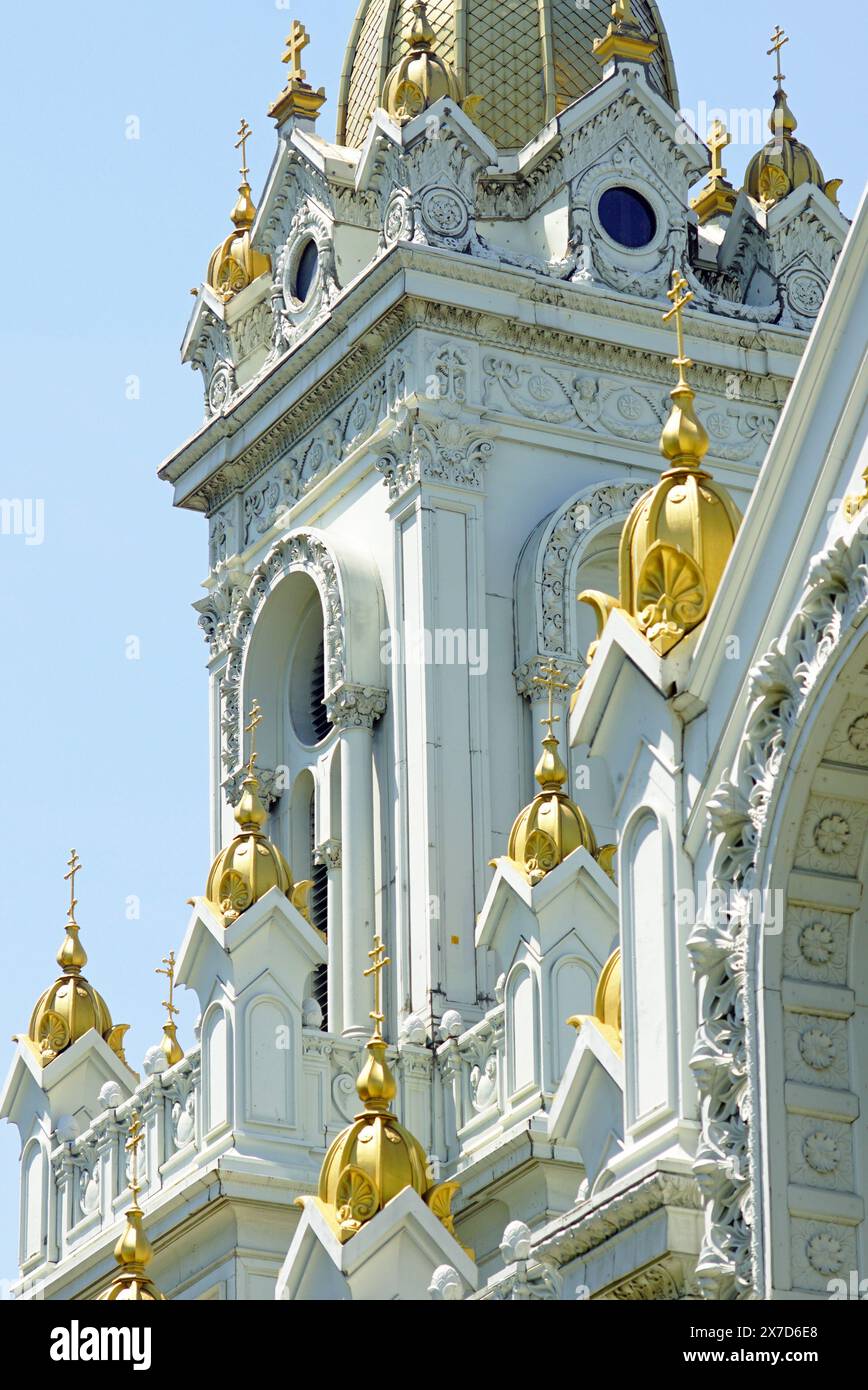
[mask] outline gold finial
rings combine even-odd
[[[255,777],[256,749],[256,732],[263,719],[258,701],[254,699],[249,716],[249,722],[245,727],[245,732],[251,734],[248,767],[248,777]]]
[[[252,131],[246,120],[242,118],[238,133],[239,138],[235,146],[236,150],[241,150],[241,157],[242,161],[240,171],[242,182],[247,184],[248,180],[249,168],[247,164],[246,146],[248,140],[252,134]]]
[[[291,64],[290,81],[305,82],[307,73],[301,68],[301,55],[310,42],[310,36],[304,24],[294,18],[292,22],[291,30],[286,40],[286,48],[281,61],[285,64]]]
[[[280,125],[290,117],[313,122],[326,99],[325,88],[315,91],[306,81],[306,73],[301,64],[301,56],[310,42],[310,37],[304,24],[294,18],[281,61],[289,68],[287,85],[270,107],[269,113]]]
[[[781,72],[781,53],[783,48],[790,40],[781,27],[779,24],[770,38],[772,45],[767,52],[767,56],[776,55],[776,87],[780,90],[785,79],[785,75]]]
[[[543,726],[547,726],[549,737],[553,737],[553,725],[560,722],[560,716],[554,715],[554,694],[556,690],[567,690],[570,686],[560,679],[563,673],[551,659],[549,664],[541,668],[542,675],[534,676],[533,683],[544,686],[548,691],[548,716],[540,721]]]
[[[78,901],[75,897],[75,877],[82,867],[79,858],[75,849],[71,849],[69,862],[68,863],[69,872],[64,875],[64,880],[70,882],[70,902],[68,911],[69,915],[69,923],[76,925],[75,910]]]
[[[732,137],[723,122],[717,119],[713,123],[709,132],[708,144],[712,154],[712,166],[709,177],[712,181],[725,180],[727,172],[721,161],[722,152],[732,143]]]
[[[154,972],[168,979],[168,999],[163,1001],[163,1006],[168,1014],[163,1026],[163,1038],[160,1044],[170,1067],[182,1060],[185,1054],[177,1040],[177,1026],[173,1019],[180,1011],[174,1004],[174,986],[176,961],[174,951],[170,951],[169,955],[162,960],[163,968],[157,967]]]
[[[364,973],[365,978],[373,976],[374,980],[374,1009],[369,1016],[374,1021],[374,1032],[372,1040],[381,1041],[382,1037],[381,1026],[384,1020],[384,1015],[382,1011],[382,972],[391,962],[390,958],[385,955],[385,947],[378,933],[374,939],[374,949],[367,954],[373,963]]]
[[[614,0],[611,9],[611,20],[604,38],[595,40],[593,47],[594,55],[600,63],[607,64],[614,59],[621,59],[646,65],[658,48],[658,35],[654,33],[646,37],[634,14],[630,0]]]
[[[688,283],[680,270],[672,270],[672,289],[667,292],[667,297],[672,301],[673,307],[663,314],[663,322],[668,323],[674,316],[676,323],[678,354],[673,360],[673,365],[679,368],[679,386],[686,386],[685,369],[694,365],[691,359],[684,354],[683,308],[695,298],[693,292],[688,289]]]
[[[134,1109],[131,1113],[128,1138],[125,1147],[130,1156],[130,1173],[129,1186],[133,1201],[133,1206],[138,1207],[138,1195],[141,1189],[139,1178],[138,1151],[144,1141],[144,1130],[138,1112]]]

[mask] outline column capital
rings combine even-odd
[[[388,693],[385,689],[342,682],[328,694],[325,701],[328,717],[333,727],[342,732],[355,728],[364,728],[372,733],[375,722],[385,713]]]
[[[317,846],[314,852],[314,864],[321,866],[325,866],[330,873],[341,868],[342,860],[342,845],[340,840],[330,839]]]

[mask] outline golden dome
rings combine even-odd
[[[70,871],[65,877],[70,883],[69,919],[65,929],[65,937],[56,958],[62,974],[38,1000],[30,1020],[28,1038],[36,1049],[43,1065],[47,1065],[91,1030],[98,1032],[122,1062],[126,1063],[122,1041],[129,1025],[114,1026],[106,1002],[82,974],[88,958],[79,936],[79,927],[75,919],[74,881],[81,867],[74,849],[69,862]]]
[[[251,133],[246,121],[242,121],[239,131],[240,138],[236,148],[242,148],[241,182],[237,201],[230,215],[235,228],[216,248],[210,259],[206,280],[211,289],[225,302],[260,276],[271,271],[270,257],[254,249],[251,243],[251,230],[257,214],[247,177],[249,171],[246,165],[246,143]]]
[[[610,1043],[615,1051],[621,1056],[623,1049],[622,1007],[622,955],[620,945],[612,954],[602,969],[595,994],[593,1015],[589,1018]],[[577,1015],[567,1019],[568,1025],[580,1029],[589,1016]]]
[[[724,487],[717,485],[701,465],[709,447],[709,438],[694,409],[695,396],[684,373],[693,364],[684,352],[682,309],[694,298],[681,274],[675,270],[670,295],[674,306],[663,319],[676,318],[678,337],[678,381],[671,394],[673,407],[661,438],[661,452],[670,465],[656,485],[638,499],[622,532],[619,557],[620,600],[588,590],[578,597],[596,609],[600,634],[613,608],[623,610],[660,655],[665,655],[705,618],[719,586],[741,522],[741,515]],[[596,642],[587,655],[592,661]]]
[[[797,122],[789,107],[786,93],[780,88],[775,95],[774,111],[769,123],[773,138],[750,161],[745,176],[744,188],[750,197],[767,207],[772,206],[806,183],[814,185],[824,192],[837,207],[841,180],[826,181],[820,165],[810,148],[794,138]]]
[[[254,702],[246,732],[251,733],[251,748],[247,775],[242,784],[242,796],[234,816],[240,830],[229,845],[220,851],[212,864],[207,883],[205,896],[228,928],[241,914],[275,888],[285,895],[304,916],[308,917],[307,894],[312,882],[306,880],[296,885],[289,865],[281,852],[262,831],[268,816],[259,796],[259,781],[255,774],[255,731],[262,719],[258,705]]]
[[[94,1301],[166,1301],[165,1296],[147,1274],[147,1268],[153,1257],[153,1249],[143,1227],[143,1213],[138,1202],[139,1191],[137,1153],[144,1136],[139,1116],[133,1111],[130,1127],[130,1137],[125,1149],[131,1153],[130,1187],[132,1194],[132,1203],[125,1215],[126,1225],[115,1247],[114,1255],[118,1266],[118,1272],[110,1284]]]
[[[455,1235],[451,1202],[460,1185],[454,1182],[434,1183],[425,1151],[415,1137],[400,1124],[389,1108],[397,1093],[396,1082],[386,1059],[387,1044],[382,1035],[381,973],[390,962],[379,935],[369,956],[373,965],[364,973],[374,978],[375,1002],[371,1016],[375,1031],[367,1044],[368,1058],[355,1084],[364,1109],[330,1146],[320,1172],[317,1200],[342,1242],[346,1242],[407,1187],[412,1187],[451,1234]],[[301,1205],[310,1198],[300,1198]]]
[[[561,671],[552,663],[544,669],[545,677],[535,677],[537,682],[547,687],[549,692],[549,714],[542,722],[549,734],[543,739],[543,751],[534,773],[541,789],[532,802],[519,813],[510,832],[507,854],[533,887],[581,845],[611,875],[614,846],[599,848],[592,828],[586,816],[564,790],[569,774],[559,754],[559,741],[552,731],[554,723],[559,722],[553,711],[554,690],[566,690],[568,686],[559,682]]]
[[[408,50],[390,72],[383,87],[381,104],[392,117],[401,121],[411,119],[441,98],[448,97],[461,104],[465,95],[452,67],[434,51],[435,34],[428,21],[425,5],[421,0],[414,0],[413,17],[407,40]]]
[[[552,0],[544,7],[535,0],[518,0],[508,5],[501,0],[428,0],[427,14],[437,54],[455,76],[460,91],[479,97],[479,107],[472,118],[500,150],[516,150],[531,141],[549,120],[601,82],[601,69],[592,47],[609,29],[612,7],[606,0],[593,0],[579,6],[572,0]],[[386,4],[383,0],[361,0],[347,48],[340,88],[337,133],[338,143],[361,147],[374,109],[382,104],[387,75],[401,62],[413,21],[414,0]],[[658,35],[659,45],[648,66],[650,83],[677,109],[678,97],[673,61],[656,0],[632,0],[636,21],[645,36]]]

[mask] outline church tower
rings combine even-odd
[[[686,845],[697,810],[686,771],[700,706],[674,697],[713,611],[748,504],[849,229],[815,157],[797,141],[779,70],[772,141],[736,190],[721,161],[729,136],[719,123],[706,143],[683,120],[664,18],[655,0],[494,4],[487,0],[362,0],[347,43],[334,140],[319,128],[324,95],[301,67],[308,34],[295,21],[286,44],[287,83],[270,107],[274,137],[241,121],[239,195],[194,302],[181,355],[201,376],[204,418],[159,470],[178,506],[202,513],[210,575],[195,606],[209,651],[212,873],[200,886],[169,983],[195,992],[200,1018],[185,1053],[171,1030],[138,1081],[103,1026],[57,1057],[24,1039],[2,1109],[22,1130],[24,1153],[22,1296],[95,1297],[110,1284],[129,1183],[123,1148],[134,1110],[140,1151],[132,1208],[155,1253],[147,1274],[167,1298],[378,1297],[380,1226],[401,1210],[427,1297],[731,1297],[736,1275],[707,1277],[706,1199],[698,1167],[707,1139],[707,1096],[690,1060],[702,1019],[679,894],[695,891]],[[358,1154],[372,1132],[385,1154],[398,1133],[412,1179],[387,1198]],[[274,157],[264,189],[250,188],[248,139],[274,139]],[[322,1254],[322,1288],[299,1274],[298,1223]],[[371,948],[391,959],[370,1039]],[[51,1074],[64,1065],[70,1137],[57,1128]],[[437,1221],[429,1200],[446,1186],[451,1200]],[[74,1074],[75,1049],[94,1053]]]

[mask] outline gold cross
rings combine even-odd
[[[725,125],[719,120],[715,120],[710,129],[708,139],[708,144],[712,154],[712,166],[709,176],[712,183],[726,179],[726,170],[722,164],[721,157],[722,153],[731,143],[732,137],[728,132]]]
[[[174,1015],[179,1013],[179,1009],[173,1004],[174,994],[175,966],[176,962],[174,951],[170,951],[169,956],[163,959],[163,964],[166,968],[156,968],[155,973],[166,976],[169,984],[169,996],[168,1001],[163,1001],[163,1006],[167,1011],[171,1024]]]
[[[75,878],[81,867],[80,861],[76,851],[72,849],[68,863],[69,871],[64,877],[64,880],[70,882],[70,891],[69,918],[70,923],[75,923],[75,910],[77,903],[75,896]]]
[[[612,19],[620,26],[626,25],[630,26],[636,23],[634,15],[632,11],[631,0],[615,0],[612,6]]]
[[[548,716],[540,721],[543,726],[548,726],[549,737],[553,737],[553,724],[560,722],[560,716],[554,716],[554,691],[559,690],[564,691],[569,689],[569,684],[563,682],[559,679],[563,674],[552,659],[548,665],[541,668],[542,674],[534,677],[534,683],[538,683],[548,689]]]
[[[249,171],[247,164],[246,148],[247,142],[253,132],[243,117],[237,134],[240,137],[234,147],[236,150],[240,149],[242,158],[241,177],[243,182],[247,182],[247,178]]]
[[[789,37],[785,33],[779,24],[771,37],[772,46],[768,51],[768,56],[776,54],[777,67],[776,76],[777,84],[780,89],[785,78],[781,70],[781,50],[789,41]]]
[[[136,1204],[140,1186],[138,1179],[138,1151],[144,1140],[144,1130],[138,1112],[134,1110],[131,1114],[130,1119],[129,1136],[125,1146],[126,1150],[130,1155],[130,1180],[129,1184],[134,1204]]]
[[[310,42],[310,37],[304,25],[297,20],[293,20],[291,31],[286,41],[286,50],[281,61],[286,64],[292,64],[290,75],[291,81],[304,82],[307,73],[301,68],[301,54]]]
[[[256,750],[256,730],[263,721],[263,717],[257,700],[254,699],[249,716],[250,722],[245,727],[245,731],[251,735],[250,744],[250,753],[248,767],[248,774],[252,776],[257,755]]]
[[[369,1016],[374,1022],[375,1026],[374,1037],[378,1039],[382,1038],[381,1025],[384,1020],[384,1015],[382,1011],[382,987],[381,974],[384,968],[391,963],[390,958],[385,956],[385,947],[378,933],[374,939],[374,949],[367,954],[373,962],[372,966],[363,972],[365,977],[373,975],[374,979],[374,1009]]]
[[[672,270],[672,288],[666,295],[673,303],[672,309],[663,314],[663,320],[666,324],[674,317],[676,321],[678,352],[677,358],[673,360],[675,365],[679,367],[679,384],[685,384],[684,369],[692,365],[692,360],[685,356],[682,312],[685,306],[694,299],[694,294],[688,288],[688,283],[680,271]]]

